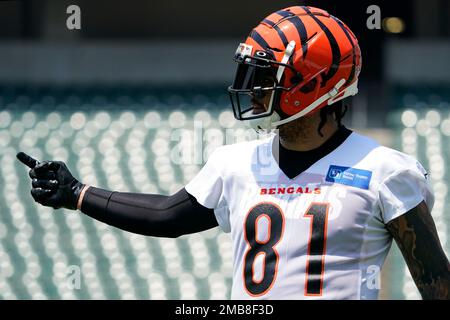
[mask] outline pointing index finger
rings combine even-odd
[[[16,156],[18,160],[27,166],[32,169],[38,164],[39,164],[39,161],[31,157],[30,156],[23,152],[19,152]]]

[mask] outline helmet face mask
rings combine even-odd
[[[256,51],[254,55],[241,55],[239,52],[241,47],[248,45],[240,43],[234,60],[237,64],[237,69],[233,83],[228,89],[235,118],[239,120],[251,120],[264,117],[268,117],[272,115],[283,91],[287,92],[293,88],[282,86],[282,77],[285,74],[277,75],[277,72],[281,67],[290,69],[296,76],[301,78],[301,75],[290,65],[276,61],[274,57],[269,52],[263,51]]]

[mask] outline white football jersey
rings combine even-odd
[[[233,272],[232,299],[377,299],[379,290],[379,273],[392,243],[392,238],[385,226],[389,221],[405,213],[425,200],[431,212],[434,201],[433,193],[425,170],[417,160],[396,150],[381,146],[373,140],[353,132],[340,146],[293,179],[288,178],[279,167],[272,151],[272,144],[278,144],[278,137],[274,135],[264,139],[219,147],[212,153],[204,167],[186,187],[187,191],[196,198],[199,203],[214,210],[216,218],[223,231],[231,233],[233,248]]]

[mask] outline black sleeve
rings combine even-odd
[[[189,194],[184,188],[172,196],[168,196],[149,194],[114,192],[92,187],[85,192],[81,207],[81,211],[85,214],[93,218],[123,230],[148,236],[167,237],[173,238],[186,234],[203,231],[218,226],[213,209],[209,209],[199,204],[194,197]]]

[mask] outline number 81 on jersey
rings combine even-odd
[[[264,202],[256,205],[248,212],[244,222],[244,237],[247,243],[248,247],[244,255],[244,261],[243,274],[245,290],[252,296],[261,296],[267,293],[272,287],[276,278],[278,267],[279,257],[276,246],[283,236],[285,220],[281,208],[276,204],[269,202]],[[313,202],[303,216],[310,219],[310,227],[306,267],[305,296],[322,296],[324,264],[324,256],[326,248],[326,240],[329,203],[323,203]],[[264,217],[268,222],[268,230],[266,238],[262,240],[258,238],[258,220]],[[262,275],[259,279],[255,279],[254,265],[256,260],[261,254],[263,260]]]

